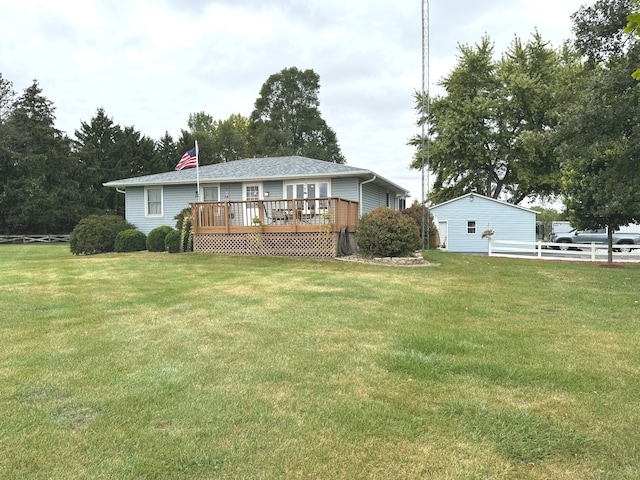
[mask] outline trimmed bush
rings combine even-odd
[[[414,220],[410,217],[387,207],[380,207],[367,214],[363,215],[358,224],[358,229],[356,233],[356,240],[361,254],[366,257],[390,257],[405,256],[420,248],[420,237],[418,228]]]
[[[177,230],[173,230],[166,234],[165,241],[165,249],[170,253],[179,253],[181,250],[180,245],[181,247],[181,232]]]
[[[170,226],[163,225],[155,228],[150,232],[147,238],[147,249],[151,252],[161,252],[165,251],[165,238],[167,234],[173,230]]]
[[[147,238],[144,233],[136,229],[129,229],[118,232],[115,243],[115,252],[129,252],[142,251],[146,249],[146,242]]]
[[[89,255],[110,252],[114,252],[116,238],[119,232],[129,229],[135,228],[121,217],[116,215],[92,215],[81,220],[76,226],[70,235],[70,249],[72,254],[79,255]]]

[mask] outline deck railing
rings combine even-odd
[[[320,198],[211,202],[197,202],[191,204],[193,220],[192,230],[194,234],[203,233],[249,233],[258,228],[265,232],[313,232],[326,231],[337,232],[346,227],[352,232],[356,231],[358,220],[358,202],[335,197]]]

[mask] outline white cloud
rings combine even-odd
[[[420,193],[420,174],[407,169],[414,151],[405,144],[416,132],[413,93],[421,86],[421,2],[377,0],[273,0],[265,3],[252,0],[130,0],[124,3],[100,0],[53,2],[38,0],[23,2],[1,1],[3,14],[0,20],[0,71],[19,91],[29,86],[33,79],[39,80],[45,94],[57,107],[58,127],[72,135],[82,121],[90,121],[99,106],[120,125],[133,126],[155,139],[167,131],[176,137],[185,126],[190,113],[204,111],[221,120],[236,112],[248,116],[263,84],[270,75],[290,66],[313,69],[321,76],[321,113],[337,135],[349,164],[370,169],[411,190],[414,197]],[[495,42],[497,54],[503,52],[516,35],[527,39],[536,28],[556,46],[570,35],[570,15],[583,3],[578,0],[498,0],[490,3],[471,0],[430,3],[430,89],[455,66],[458,43],[475,43],[486,33]]]

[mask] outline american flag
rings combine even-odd
[[[175,168],[176,172],[186,168],[192,168],[198,166],[198,161],[195,147],[185,153],[181,158],[181,159],[178,163]]]

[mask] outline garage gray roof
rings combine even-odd
[[[298,156],[253,158],[203,166],[199,168],[200,183],[213,182],[258,181],[274,179],[286,179],[320,177],[358,177],[367,180],[377,174],[369,170]],[[196,180],[196,168],[182,170],[105,182],[104,186],[120,188],[156,185],[194,184]],[[386,184],[394,189],[408,193],[407,190],[377,175],[378,182]]]

